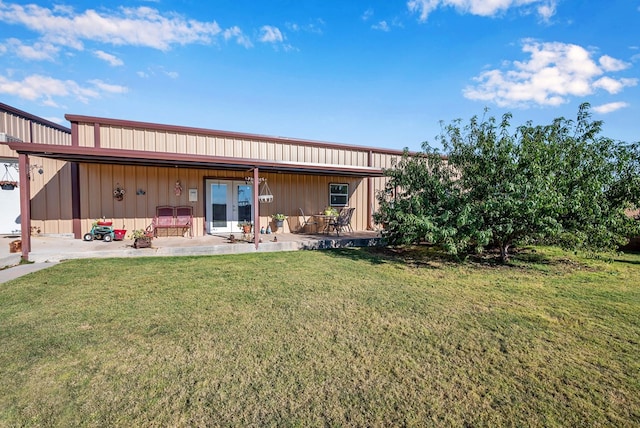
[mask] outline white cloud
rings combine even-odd
[[[280,30],[276,27],[265,25],[260,30],[261,34],[259,38],[260,42],[271,43],[279,43],[283,42],[284,38]]]
[[[440,6],[441,0],[408,0],[407,6],[410,12],[419,14],[419,20],[423,22],[427,20],[429,14],[438,7]]]
[[[372,29],[388,32],[390,31],[390,28],[387,22],[383,20],[376,24],[372,25]]]
[[[227,29],[223,32],[223,38],[227,41],[231,39],[235,39],[237,43],[247,48],[251,48],[253,45],[248,37],[243,34],[242,30],[239,27],[235,26]]]
[[[12,95],[29,100],[37,100],[41,99],[48,100],[55,96],[65,97],[72,96],[84,103],[88,102],[88,98],[96,98],[100,95],[94,89],[82,87],[72,80],[60,80],[49,77],[35,74],[29,76],[20,81],[8,79],[0,75],[0,93]]]
[[[567,102],[571,96],[583,97],[593,93],[598,89],[603,89],[610,93],[618,93],[625,87],[637,85],[638,79],[616,78],[603,75],[612,70],[620,70],[623,62],[605,55],[599,58],[598,63],[592,58],[592,54],[581,46],[556,42],[550,43],[539,43],[526,39],[522,50],[531,56],[525,61],[506,62],[504,69],[496,69],[485,71],[473,79],[477,83],[464,89],[464,96],[469,99],[492,102],[502,107],[512,106],[525,107],[534,104],[541,105],[556,106]]]
[[[2,48],[4,52],[9,52],[14,54],[20,58],[27,60],[46,60],[53,61],[58,53],[59,52],[59,48],[50,43],[42,42],[37,42],[30,46],[15,38],[10,38]]]
[[[168,71],[162,66],[151,66],[145,70],[137,71],[136,74],[141,78],[149,78],[153,76],[166,76],[172,79],[176,79],[179,78],[179,72],[175,71]]]
[[[520,8],[528,6],[537,6],[536,10],[540,17],[545,20],[549,20],[555,13],[556,9],[556,0],[408,0],[407,5],[410,12],[419,14],[419,21],[425,22],[431,12],[442,7],[453,7],[460,13],[490,17],[495,16],[512,8]]]
[[[49,98],[46,99],[42,101],[42,103],[45,106],[56,108],[58,108],[60,107],[53,99]]]
[[[127,93],[129,88],[119,85],[108,84],[98,79],[88,81],[99,89],[104,92],[120,94]]]
[[[316,19],[305,25],[301,25],[297,23],[293,23],[287,22],[285,25],[288,30],[292,32],[298,32],[302,31],[314,34],[320,35],[324,33],[325,22],[321,19]],[[363,20],[366,20],[367,18],[363,16]]]
[[[173,45],[183,45],[193,43],[208,43],[222,31],[216,22],[204,22],[185,18],[176,14],[163,15],[157,10],[149,7],[127,8],[123,7],[118,11],[99,12],[89,9],[76,15],[70,7],[55,7],[51,9],[33,4],[24,5],[0,2],[0,20],[12,24],[21,24],[33,31],[39,33],[51,43],[82,50],[84,40],[97,41],[114,45],[127,45],[142,46],[166,51]]]
[[[555,15],[556,11],[556,6],[555,2],[548,2],[550,3],[546,4],[539,5],[537,10],[538,14],[544,21],[548,21]]]
[[[362,18],[363,21],[367,21],[371,18],[373,17],[374,13],[373,9],[369,8],[363,13]]]
[[[33,74],[21,80],[12,80],[11,78],[0,75],[0,93],[16,96],[31,101],[40,101],[44,104],[52,106],[58,106],[54,98],[73,98],[84,103],[88,103],[90,99],[95,99],[100,98],[103,93],[114,93],[121,94],[129,91],[126,87],[115,85],[106,84],[100,80],[94,80],[90,82],[94,87],[83,86],[72,80],[62,80],[37,74]]]
[[[599,88],[606,90],[609,94],[616,94],[620,92],[624,87],[632,86],[636,86],[638,82],[638,79],[632,79],[628,78],[616,79],[606,76],[595,81],[593,85],[594,87]]]
[[[625,62],[611,57],[607,55],[603,55],[605,56],[600,57],[599,62],[602,67],[605,71],[620,71],[628,68],[632,65]]]
[[[610,113],[629,106],[629,104],[625,102],[611,102],[613,103],[609,103],[594,107],[591,109],[597,113],[604,114]]]
[[[51,122],[61,124],[66,123],[66,119],[58,117],[45,117],[43,118]]]
[[[115,56],[111,54],[105,52],[101,50],[96,50],[95,52],[94,50],[94,55],[98,58],[103,60],[110,64],[112,66],[121,66],[124,64],[122,60]]]

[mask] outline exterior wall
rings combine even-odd
[[[80,164],[81,215],[82,231],[89,231],[94,220],[103,217],[114,222],[114,227],[129,230],[146,228],[151,222],[158,205],[191,205],[194,209],[194,236],[203,236],[205,232],[205,179],[224,179],[243,180],[246,173],[230,171],[112,165]],[[266,178],[275,200],[267,204],[259,204],[261,226],[266,227],[272,214],[283,213],[288,217],[285,231],[297,231],[300,226],[299,208],[303,209],[306,215],[321,212],[328,204],[330,183],[349,183],[349,205],[356,208],[352,222],[354,230],[365,230],[367,226],[367,179],[349,177],[264,173],[259,176]],[[51,233],[49,227],[58,226],[56,233],[72,233],[71,223],[67,221],[56,222],[44,222],[44,233]],[[126,191],[124,199],[120,202],[113,197],[113,190],[119,183]],[[189,188],[198,190],[198,202],[188,202]],[[179,179],[183,189],[181,196],[174,195],[174,184]],[[145,194],[136,194],[142,189]]]
[[[71,225],[71,209],[69,191],[71,182],[69,173],[65,173],[65,163],[44,158],[30,157],[30,164],[35,167],[31,174],[30,188],[32,197],[31,207],[32,211],[32,227],[42,230],[46,228],[52,234],[67,230]],[[71,145],[71,133],[65,128],[4,105],[0,105],[0,132],[24,142],[31,142],[62,145]],[[19,222],[20,209],[19,188],[12,191],[4,191],[0,193],[0,203],[4,213],[0,222],[0,233],[14,233],[22,228]],[[4,144],[0,144],[0,160],[4,163],[17,165],[18,154]],[[14,179],[19,182],[19,175],[16,168],[9,168]],[[41,169],[43,174],[37,173]],[[23,186],[24,182],[18,185]]]
[[[21,228],[20,205],[20,192],[18,187],[13,190],[0,190],[0,218],[0,234],[16,234],[20,232]],[[4,177],[5,171],[5,165],[16,165],[13,159],[0,157],[0,176]],[[17,182],[20,187],[19,179],[19,175],[13,167],[9,166],[8,170],[12,180]]]
[[[305,173],[260,171],[260,177],[265,177],[274,196],[273,204],[259,204],[261,225],[266,227],[273,213],[284,213],[288,218],[284,231],[298,231],[300,223],[299,208],[308,216],[320,212],[329,204],[329,183],[349,184],[349,206],[356,208],[351,224],[355,230],[366,230],[371,226],[368,214],[377,208],[375,193],[384,187],[385,178],[363,178],[362,170],[392,167],[392,159],[400,157],[400,152],[354,146],[190,128],[75,116],[71,116],[73,137],[61,127],[17,115],[10,107],[8,112],[0,109],[0,131],[27,142],[101,149],[146,151],[156,153],[221,157],[289,163],[301,166]],[[158,205],[192,205],[194,209],[194,235],[205,234],[205,179],[243,180],[249,171],[240,171],[178,167],[138,166],[119,164],[79,163],[80,226],[83,233],[89,231],[94,220],[103,217],[113,220],[115,226],[129,230],[146,228],[150,224]],[[47,235],[73,235],[72,163],[30,156],[30,163],[43,170],[43,174],[31,173],[31,207],[32,227]],[[127,190],[123,202],[113,198],[113,191],[118,183]],[[0,156],[17,158],[17,154],[0,143]],[[182,183],[183,193],[178,198],[172,190],[177,179]],[[198,202],[188,202],[189,189],[198,189]],[[340,176],[340,167],[361,176]]]
[[[388,169],[393,167],[396,160],[400,160],[401,155],[399,154],[375,153],[372,160],[373,166],[383,169]],[[374,213],[378,210],[379,205],[377,199],[378,192],[382,191],[384,190],[387,179],[386,177],[375,177],[370,179],[372,183],[372,202],[371,200],[372,207],[371,212]],[[379,227],[376,225],[371,225],[375,228]]]
[[[204,129],[197,133],[190,133],[179,130],[160,130],[137,128],[129,128],[122,126],[100,124],[97,133],[99,137],[99,147],[105,149],[141,150],[165,153],[176,153],[192,155],[217,156],[260,159],[289,162],[356,166],[367,167],[369,153],[366,148],[322,145],[292,140],[261,138],[235,137],[215,135],[214,130],[207,134]],[[78,123],[79,147],[96,147],[96,125],[92,123]]]
[[[51,124],[37,122],[35,118],[22,116],[18,112],[3,110],[0,105],[0,133],[4,133],[25,142],[31,142],[62,145],[71,145],[71,136],[69,132],[61,129],[63,127],[55,127]],[[5,158],[16,158],[19,156],[6,145],[0,144],[0,157]]]
[[[33,156],[28,160],[32,166],[38,166],[31,172],[31,228],[45,235],[71,235],[73,231],[72,227],[71,176],[71,163]],[[38,174],[39,168],[44,173]]]
[[[316,165],[388,168],[392,166],[392,160],[401,156],[400,152],[358,147],[206,130],[105,119],[84,118],[77,122],[78,146],[104,149],[148,151],[152,152],[253,159]],[[129,230],[143,228],[150,224],[157,205],[188,205],[188,188],[198,188],[199,202],[194,205],[195,221],[194,234],[201,235],[205,227],[204,210],[204,178],[242,179],[247,172],[146,167],[103,166],[83,165],[81,179],[83,228],[88,230],[93,219],[104,216],[113,219],[119,228],[121,222]],[[355,230],[365,230],[371,227],[368,213],[377,210],[376,192],[384,188],[385,178],[355,178],[336,175],[277,174],[260,171],[260,176],[266,178],[274,196],[273,204],[260,204],[261,224],[266,226],[271,214],[281,212],[288,216],[287,229],[294,231],[298,229],[300,221],[299,208],[303,209],[306,215],[321,212],[328,203],[329,183],[349,183],[349,206],[356,208],[351,222]],[[112,191],[118,182],[127,189],[127,197],[121,202],[113,200]],[[185,193],[179,198],[173,196],[173,185],[179,178]],[[103,202],[98,206],[88,206],[89,197]],[[145,189],[145,196],[134,195],[138,188]],[[133,197],[137,202],[128,202]]]

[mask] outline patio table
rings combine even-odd
[[[338,216],[336,215],[317,214],[313,216],[323,221],[322,222],[323,227],[321,232],[327,235],[330,233],[331,227],[334,227],[336,223],[337,219]]]

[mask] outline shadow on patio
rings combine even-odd
[[[316,250],[336,248],[377,246],[381,244],[378,232],[355,232],[346,234],[337,235],[280,233],[276,234],[260,234],[261,242],[256,250],[252,238],[249,243],[238,234],[234,243],[230,242],[229,235],[210,235],[192,238],[178,237],[159,237],[153,239],[151,248],[134,249],[132,240],[105,242],[97,240],[89,242],[68,237],[59,237],[37,236],[31,238],[31,250],[28,261],[39,262],[55,262],[68,259],[91,258],[155,256],[189,256],[281,251]],[[8,243],[12,239],[6,239],[7,245],[0,246],[0,261],[15,257],[19,262],[20,254],[10,254]],[[6,266],[15,263],[7,263]]]

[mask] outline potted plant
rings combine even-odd
[[[0,182],[0,188],[3,190],[13,190],[18,187],[18,183],[17,181],[3,180],[1,181]]]
[[[238,228],[242,230],[244,234],[248,234],[251,233],[252,227],[252,223],[248,221],[245,220],[238,223]]]
[[[283,226],[283,223],[286,218],[287,217],[283,214],[281,213],[277,213],[272,215],[272,218],[275,223],[275,225],[279,228]]]
[[[338,212],[336,208],[329,206],[327,206],[324,210],[324,215],[329,216],[338,216]]]
[[[2,177],[0,181],[0,188],[3,190],[13,190],[18,187],[18,182],[15,180],[13,178],[9,172],[9,165],[5,163],[5,173]]]
[[[149,230],[141,229],[137,229],[132,231],[130,238],[134,240],[133,247],[137,249],[140,248],[146,248],[151,247],[151,242],[153,235]]]

